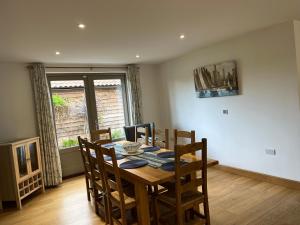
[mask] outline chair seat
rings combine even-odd
[[[96,180],[95,183],[95,185],[97,189],[101,189],[102,190],[103,189],[103,185],[101,180]]]
[[[89,179],[91,179],[91,172],[87,172],[87,174],[86,174]]]
[[[135,203],[135,199],[130,197],[125,194],[123,194],[125,203],[125,206],[129,206],[133,205],[134,207]],[[113,191],[115,192],[111,192],[112,197],[118,202],[120,202],[121,201],[120,196],[118,191]]]
[[[182,202],[182,207],[183,207],[194,204],[202,203],[204,200],[204,196],[201,192],[197,191],[190,191],[182,194],[181,198]],[[166,192],[161,194],[156,198],[161,201],[175,207],[176,203],[176,192],[174,191],[168,191]]]
[[[92,179],[92,177],[91,172],[88,172],[87,175],[88,179]],[[99,177],[95,177],[96,181],[97,180],[101,179]]]

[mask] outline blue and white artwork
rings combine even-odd
[[[238,95],[239,93],[236,61],[227,61],[219,63],[208,65],[194,69],[194,76],[195,88],[198,98],[217,97]]]

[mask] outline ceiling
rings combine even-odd
[[[106,64],[148,63],[158,63],[183,54],[197,47],[201,47],[254,30],[292,19],[300,19],[300,0],[153,0],[0,0],[0,62],[24,62],[67,63]],[[76,26],[80,23],[84,23],[87,27],[82,31]],[[180,40],[179,35],[183,33],[187,36],[184,40]],[[61,55],[55,55],[55,51],[60,51]],[[138,60],[136,54],[141,56]]]

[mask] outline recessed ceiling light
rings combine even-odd
[[[80,23],[79,25],[78,23],[78,27],[81,29],[84,29],[85,28],[85,24]]]
[[[138,54],[136,54],[136,58],[140,58],[140,55]]]
[[[55,52],[56,55],[60,55],[61,53],[58,51]]]
[[[184,39],[185,37],[184,33],[183,35],[182,33],[179,37],[181,38],[179,39]]]

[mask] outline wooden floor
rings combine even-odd
[[[300,225],[300,191],[297,191],[274,185],[227,173],[214,168],[209,168],[209,179],[208,183],[209,197],[212,225]],[[47,190],[45,194],[36,197],[24,205],[23,210],[19,211],[14,210],[0,214],[0,225],[85,225],[104,224],[94,213],[92,208],[86,199],[85,185],[83,177],[78,177],[65,181],[61,187],[55,189]]]

